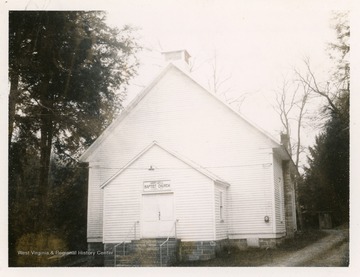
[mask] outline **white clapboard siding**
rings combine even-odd
[[[143,187],[143,181],[169,180],[171,184],[171,192],[176,195],[174,202],[174,221],[178,218],[177,229],[177,234],[179,238],[185,241],[208,240],[214,240],[214,229],[212,207],[214,186],[214,182],[209,178],[165,151],[155,144],[136,161],[104,187],[104,242],[108,243],[113,242],[117,242],[130,239],[125,237],[131,229],[134,222],[139,221],[136,238],[140,238],[142,222],[141,214]],[[148,171],[149,165],[154,165],[155,171]],[[134,238],[134,234],[130,232],[130,238]]]
[[[282,166],[282,162],[277,155],[274,155],[274,163],[273,161],[274,167],[274,178],[275,200],[276,222],[276,231],[277,233],[281,233],[285,232],[285,216],[284,195],[284,184]]]
[[[251,166],[239,169],[237,172],[238,175],[234,182],[228,181],[231,185],[228,190],[229,206],[229,236],[235,236],[240,234],[259,233],[273,233],[273,228],[271,224],[264,222],[264,216],[271,216],[273,212],[273,192],[271,182],[271,165],[258,165],[256,166]]]
[[[273,177],[268,153],[263,150],[278,146],[271,140],[216,99],[175,67],[169,67],[167,72],[151,90],[112,131],[87,159],[89,161],[99,162],[103,168],[122,167],[154,140],[164,145],[201,165],[231,184],[229,191],[229,228],[231,233],[271,232],[269,225],[264,223],[263,217],[272,208],[273,192],[270,185]],[[92,184],[88,187],[93,198],[89,199],[89,206],[98,205],[91,200],[100,198],[96,194],[101,194],[101,189]],[[99,226],[89,225],[89,237],[98,233],[101,228],[99,221]],[[96,222],[101,211],[89,213],[89,222]],[[105,182],[110,176],[108,169],[104,169],[101,176],[100,184]],[[177,197],[177,201],[185,201],[188,196],[182,198]],[[200,184],[192,184],[196,188]],[[91,207],[92,212],[96,209]]]
[[[89,174],[88,181],[89,183],[88,192],[87,227],[87,235],[88,241],[93,242],[102,242],[102,221],[103,199],[103,192],[98,188],[101,183],[100,175],[96,168],[89,168]]]
[[[103,190],[99,188],[104,182],[106,180],[115,174],[118,170],[115,165],[107,165],[107,163],[103,161],[99,162],[89,162],[89,178],[88,195],[87,228],[87,235],[88,241],[94,242],[98,242],[102,241],[103,234]]]

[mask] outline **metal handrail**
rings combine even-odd
[[[133,229],[134,229],[134,238],[136,241],[136,224],[140,223],[138,222],[140,221],[135,221],[135,222],[131,227],[128,233],[123,241],[119,243],[114,246],[114,266],[116,266],[117,254],[117,247],[123,244],[123,256],[125,256],[125,246],[128,238]]]
[[[167,239],[162,243],[161,243],[159,247],[160,249],[160,266],[162,266],[162,247],[166,242],[167,246],[167,256],[168,258],[169,254],[168,242],[170,238],[170,236],[174,228],[175,228],[175,239],[177,238],[177,234],[176,225],[179,220],[177,220],[179,219],[175,220],[173,225],[169,232]]]

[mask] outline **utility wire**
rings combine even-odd
[[[259,164],[233,165],[220,166],[200,167],[190,167],[192,166],[186,167],[154,167],[153,166],[154,170],[169,169],[173,170],[180,169],[203,169],[222,168],[226,168],[243,167],[256,166],[260,165],[265,166],[270,166],[273,164],[271,163],[257,163]],[[123,169],[136,170],[147,170],[150,168],[146,167],[112,167],[92,166],[87,166],[82,167],[78,166],[63,166],[55,165],[54,168],[58,168],[79,169],[89,169],[110,170],[119,170]],[[35,166],[31,168],[43,168],[40,166]]]

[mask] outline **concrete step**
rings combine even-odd
[[[117,260],[117,264],[125,264],[127,265],[132,263],[134,259],[134,257],[132,256],[121,256],[123,257],[118,257]]]
[[[160,266],[160,246],[167,238],[158,238],[156,239],[144,239],[132,241],[132,242],[125,245],[125,257],[123,254],[123,248],[122,246],[117,249],[116,266],[123,266],[121,267],[130,266]],[[162,266],[170,265],[176,261],[177,257],[178,249],[178,245],[179,241],[172,238],[168,240],[168,245],[164,244],[162,247],[162,254],[161,260]]]
[[[134,255],[130,255],[132,256],[128,256],[125,258],[118,259],[116,266],[157,266],[159,265],[159,261],[158,257],[144,256]]]

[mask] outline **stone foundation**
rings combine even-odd
[[[232,239],[228,240],[228,243],[229,247],[234,248],[241,250],[244,250],[248,248],[247,241],[246,239]]]
[[[227,240],[226,245],[226,246],[230,248],[234,248],[240,250],[245,250],[251,247],[256,248],[266,249],[267,248],[276,248],[277,246],[281,244],[285,241],[285,237],[281,237],[283,238],[260,238],[256,239],[258,240],[255,247],[255,243],[253,243],[249,245],[249,243],[247,239],[231,239]]]
[[[231,251],[231,249],[244,250],[248,249],[250,247],[254,247],[254,245],[250,246],[247,239],[223,239],[225,240],[213,241],[184,242],[180,242],[179,257],[181,261],[186,261],[207,260],[215,258],[216,255],[224,251]],[[263,249],[271,248],[275,248],[281,244],[285,241],[285,237],[281,238],[260,238],[256,240],[258,240],[257,247]]]
[[[159,266],[160,264],[159,245],[165,240],[161,239],[155,239],[151,240],[143,240],[133,241],[132,243],[126,244],[125,253],[126,256],[123,256],[123,250],[122,246],[117,249],[117,257],[118,261],[115,264],[114,256],[114,249],[115,243],[101,244],[103,243],[89,243],[88,250],[97,252],[98,251],[105,253],[113,253],[112,255],[96,255],[91,259],[96,259],[96,263],[100,266],[112,267],[115,266]],[[166,247],[163,248],[162,259],[163,266],[168,266],[177,262],[177,260],[184,261],[210,260],[216,257],[216,255],[220,254],[224,251],[231,251],[232,249],[245,250],[255,245],[250,246],[247,239],[225,239],[223,240],[216,241],[176,242],[177,241],[170,242],[170,256],[166,258],[165,256]],[[285,241],[285,236],[281,238],[260,238],[258,239],[257,247],[261,249],[275,248]]]
[[[271,249],[275,248],[279,245],[283,243],[285,241],[285,237],[281,237],[283,238],[265,238],[267,239],[261,238],[259,240],[259,244],[260,248],[264,249],[271,248]]]
[[[95,254],[97,255],[89,255],[88,257],[90,265],[91,264],[94,266],[103,266],[104,264],[104,257],[103,255],[99,255]],[[88,243],[88,251],[90,252],[94,252],[96,253],[105,251],[104,250],[104,244],[101,242],[92,242]]]
[[[118,243],[105,243],[105,252],[113,254],[104,256],[104,264],[106,267],[121,266],[131,267],[150,266],[170,266],[177,262],[179,250],[179,241],[172,238],[164,245],[165,238],[156,238],[154,239],[148,239],[134,240],[128,243],[120,245],[116,248],[116,262],[115,259],[115,246]],[[160,247],[163,243],[163,245],[160,250]]]
[[[208,260],[214,258],[215,256],[216,243],[211,241],[198,241],[196,242],[181,242],[180,247],[180,252],[179,254],[180,260],[185,261],[206,260]]]

